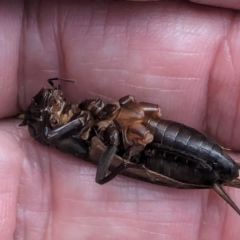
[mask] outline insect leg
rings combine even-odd
[[[225,200],[240,216],[240,210],[232,200],[223,189],[219,184],[215,183],[213,186],[213,188],[218,195],[219,193],[219,196]]]
[[[131,103],[135,102],[135,98],[132,96],[130,95],[126,95],[128,96],[125,96],[119,99],[119,102],[120,106],[123,106],[128,104]]]
[[[113,158],[117,151],[117,147],[119,144],[119,133],[116,126],[112,123],[107,127],[103,133],[103,137],[106,142],[109,143],[109,147],[108,145],[107,148],[103,153],[98,163],[97,171],[96,175],[95,180],[97,183],[103,178],[104,178],[113,160]]]
[[[143,124],[139,123],[134,123],[130,125],[129,125],[126,132],[125,137],[123,140],[125,147],[129,143],[130,146],[124,154],[124,158],[129,159],[134,156],[138,154],[143,150],[145,146],[153,141],[153,135]]]
[[[72,131],[81,128],[83,125],[83,121],[81,121],[81,118],[76,119],[60,127],[53,130],[50,128],[49,121],[49,113],[44,111],[43,116],[43,136],[45,137],[45,141],[51,145],[62,151],[62,152],[69,153],[77,157],[84,159],[84,160],[88,158],[89,153],[88,148],[83,140],[79,138],[75,137],[71,134]]]
[[[141,153],[144,149],[145,146],[141,145],[134,145],[132,146],[131,146],[127,149],[123,155],[123,158],[129,160],[131,160],[133,163],[133,158],[134,160],[135,163],[139,162],[137,160],[136,162],[138,155],[139,157],[139,153]]]
[[[85,142],[81,139],[73,136],[69,136],[71,137],[67,137],[59,139],[55,145],[56,148],[65,153],[70,154],[76,157],[80,158],[84,160],[88,159],[89,153],[88,147]]]
[[[83,119],[80,117],[72,121],[71,121],[64,125],[52,130],[50,127],[49,120],[49,116],[50,114],[48,112],[44,111],[43,114],[43,134],[45,137],[47,142],[52,143],[57,141],[65,135],[70,133],[71,131],[84,127],[85,123]]]
[[[102,185],[110,181],[123,171],[127,169],[142,169],[142,165],[138,165],[134,164],[135,165],[131,164],[133,163],[127,162],[126,161],[122,163],[117,167],[110,173],[106,176],[104,178],[100,179],[99,180],[97,183]]]
[[[48,141],[53,141],[57,140],[66,134],[67,134],[72,131],[79,128],[83,127],[83,126],[79,120],[77,119],[74,120],[60,127],[53,130],[50,130],[49,127],[45,127],[44,130],[44,134],[46,137]]]
[[[105,177],[110,165],[111,165],[113,158],[117,150],[117,147],[114,145],[110,145],[112,146],[108,146],[106,150],[103,153],[99,161],[96,174],[95,180],[98,184],[99,183],[104,179],[107,177]]]
[[[156,118],[160,118],[161,116],[161,110],[158,105],[150,103],[145,102],[141,102],[137,104],[143,109],[143,110],[145,114],[146,115],[150,117]]]

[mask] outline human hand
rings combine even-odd
[[[25,109],[34,95],[46,84],[46,79],[57,76],[77,79],[76,85],[66,84],[63,87],[68,99],[77,102],[86,98],[102,97],[106,100],[116,100],[127,94],[135,95],[137,101],[145,101],[159,104],[164,118],[179,121],[206,132],[219,141],[223,146],[236,150],[240,150],[239,138],[240,126],[238,106],[240,102],[238,59],[239,51],[238,42],[240,31],[239,11],[213,8],[181,1],[164,2],[114,2],[110,3],[90,2],[47,2],[29,1],[28,3],[2,4],[0,8],[2,78],[1,82],[0,109],[1,119],[16,114],[20,108]],[[240,217],[219,197],[211,190],[182,190],[170,189],[140,182],[120,176],[104,186],[97,185],[94,180],[97,167],[43,146],[31,139],[26,128],[18,128],[19,120],[2,119],[0,127],[0,239],[22,239],[26,240],[45,239],[71,240],[84,239],[200,239],[239,239],[240,231],[237,227],[240,223]],[[226,189],[236,204],[240,207],[240,189]],[[239,162],[239,154],[232,157]],[[228,7],[240,8],[237,4]]]

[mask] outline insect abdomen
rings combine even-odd
[[[211,184],[214,182],[226,182],[238,177],[238,168],[236,164],[223,150],[216,142],[210,139],[203,134],[192,128],[186,126],[182,124],[167,120],[160,119],[155,128],[153,145],[156,150],[156,156],[148,159],[148,167],[157,170],[162,173],[177,180],[182,180],[190,182],[204,182]],[[179,176],[184,174],[187,176]]]

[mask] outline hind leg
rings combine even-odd
[[[133,164],[135,165],[131,164],[133,163],[127,162],[126,161],[122,163],[117,167],[110,173],[97,181],[96,181],[97,183],[102,185],[110,181],[115,178],[118,174],[121,174],[124,170],[131,169],[137,169],[135,170],[143,169],[143,166],[141,165]]]

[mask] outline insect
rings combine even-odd
[[[119,174],[124,175],[155,184],[182,189],[214,189],[240,216],[240,210],[223,189],[222,186],[240,188],[239,170],[240,165],[230,158],[226,151],[218,143],[196,130],[182,124],[161,118],[161,112],[157,105],[146,103],[137,103],[133,97],[127,96],[114,103],[106,103],[100,99],[85,100],[77,104],[71,104],[64,99],[60,86],[56,87],[52,82],[56,80],[71,81],[57,78],[47,80],[53,88],[49,89],[43,89],[34,97],[26,112],[21,126],[28,125],[30,135],[43,144],[55,147],[62,151],[91,162],[97,164],[96,183],[105,184]]]

